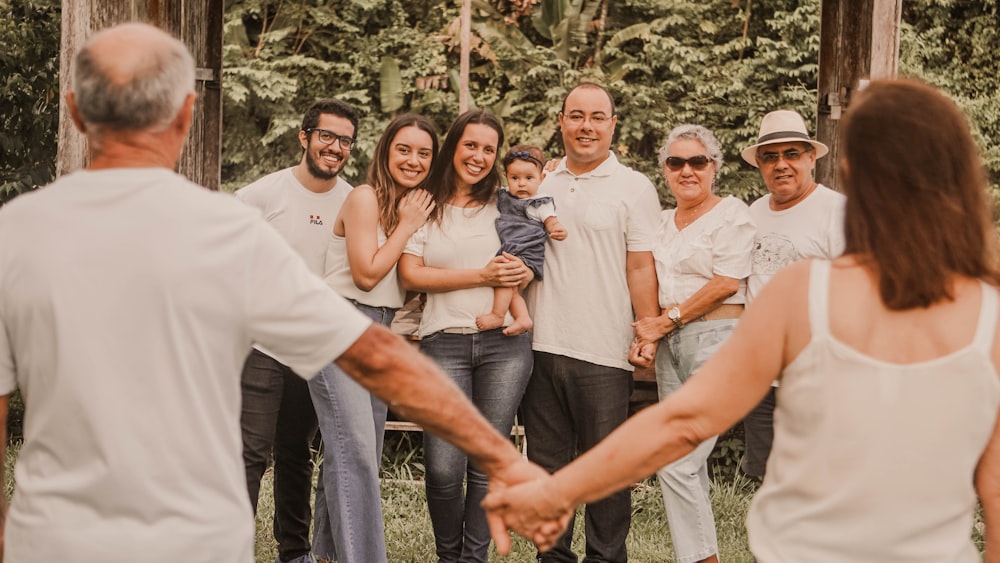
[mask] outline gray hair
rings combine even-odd
[[[176,117],[188,95],[193,92],[195,80],[195,65],[192,57],[185,45],[165,32],[147,24],[132,23],[116,26],[97,33],[86,42],[75,58],[72,88],[81,119],[88,125],[111,130],[162,130]],[[112,58],[105,49],[94,47],[110,35],[119,33],[143,34],[148,38],[152,33],[161,35],[151,48],[146,45],[137,46],[134,51],[117,54]]]
[[[694,140],[699,142],[705,147],[708,157],[714,162],[716,174],[720,170],[724,162],[721,145],[713,133],[708,129],[700,125],[682,124],[671,130],[665,142],[658,152],[658,165],[662,168],[669,154],[669,147],[678,140]]]

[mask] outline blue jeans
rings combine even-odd
[[[627,419],[628,403],[632,388],[632,372],[623,369],[599,365],[569,357],[543,352],[535,352],[533,372],[522,405],[529,459],[550,472],[558,470],[595,445]],[[626,540],[631,522],[631,492],[625,488],[599,501],[589,503],[585,508],[586,563],[624,563],[627,559]],[[538,555],[539,561],[557,563],[576,563],[578,558],[571,548],[574,522],[571,518],[567,531],[552,550]]]
[[[530,333],[506,337],[499,328],[468,335],[437,332],[424,337],[420,342],[420,350],[438,363],[499,433],[508,435],[531,371],[532,359]],[[426,468],[426,495],[435,538],[436,553],[440,562],[486,562],[490,537],[484,511],[479,506],[487,491],[487,478],[479,469],[469,464],[465,454],[444,440],[424,433],[424,452]],[[466,490],[463,495],[463,480],[467,480]]]
[[[657,475],[663,495],[677,563],[692,563],[718,553],[716,530],[709,494],[709,479],[707,461],[718,437],[712,437],[702,443],[692,452],[658,471]],[[679,330],[674,330],[662,340],[657,351],[655,366],[659,396],[661,400],[678,389],[719,349],[735,328],[737,319],[723,319],[689,323]]]
[[[343,563],[378,563],[386,561],[386,552],[379,480],[382,443],[387,411],[385,403],[373,396],[334,364],[330,364],[308,383],[324,443],[324,454],[316,491],[314,522],[313,552],[322,558]],[[375,322],[388,326],[396,310],[385,307],[372,307],[355,302],[355,306]]]

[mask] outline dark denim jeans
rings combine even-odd
[[[508,436],[531,371],[532,361],[530,333],[505,337],[500,328],[467,335],[438,332],[424,337],[420,342],[421,351],[436,361],[473,403],[498,432]],[[490,536],[484,512],[479,506],[487,491],[487,477],[468,462],[465,454],[440,438],[424,433],[427,501],[434,531],[437,556],[441,563],[476,562],[486,563]],[[463,495],[463,480],[467,480],[466,490]]]
[[[762,400],[743,420],[746,447],[744,457],[741,461],[741,470],[748,475],[758,478],[764,478],[767,460],[771,450],[773,439],[773,415],[776,405],[776,387],[772,386]]]
[[[632,373],[626,370],[598,365],[568,357],[535,351],[533,372],[522,405],[529,459],[552,473],[570,463],[576,456],[592,447],[618,427],[627,418],[628,402],[632,386]],[[631,509],[630,490],[624,489],[604,499],[587,505],[585,512],[586,554],[584,562],[624,563],[627,559],[625,541],[630,527]],[[577,563],[578,559],[571,548],[573,525],[572,519],[567,531],[552,550],[538,556],[541,562]]]
[[[289,368],[266,354],[253,350],[247,358],[242,373],[242,402],[241,423],[243,442],[243,454],[249,496],[255,515],[261,479],[274,452],[274,506],[273,533],[277,542],[281,559],[287,561],[309,553],[310,500],[313,468],[311,444],[317,429],[317,421],[306,382]]]
[[[308,383],[324,442],[324,453],[316,490],[313,550],[318,557],[343,563],[381,563],[386,561],[386,553],[379,481],[379,472],[387,408],[385,403],[372,395],[334,364],[330,364]],[[396,312],[394,308],[368,306],[352,300],[353,304],[376,323],[388,326]]]

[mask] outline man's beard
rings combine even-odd
[[[320,166],[311,153],[307,151],[306,156],[306,161],[307,167],[311,175],[320,180],[332,180],[336,178],[342,168],[342,167],[331,173]],[[342,165],[345,161],[341,161]]]

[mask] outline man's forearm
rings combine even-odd
[[[338,366],[377,396],[386,402],[393,411],[463,450],[488,476],[520,459],[520,455],[507,437],[497,433],[474,406],[433,361],[418,352],[414,346],[379,325],[372,325],[337,361]]]
[[[655,267],[655,263],[651,252],[628,252],[626,256],[626,279],[628,286],[631,300],[636,318],[654,317],[660,314],[658,298],[658,284]]]

